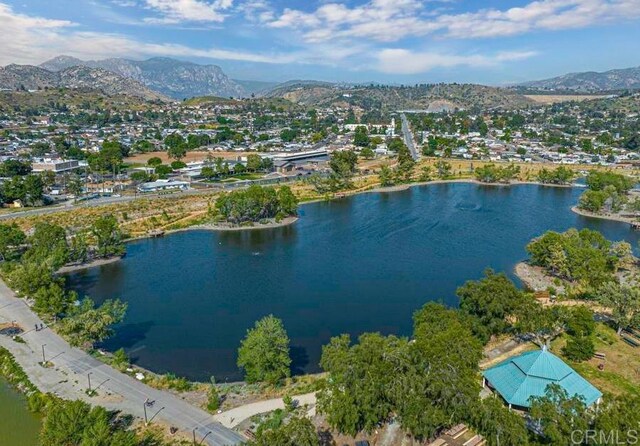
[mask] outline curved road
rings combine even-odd
[[[95,405],[99,405],[111,410],[119,410],[145,420],[145,401],[156,401],[151,407],[146,407],[147,417],[151,422],[159,421],[169,426],[174,426],[191,438],[194,428],[199,442],[206,434],[205,444],[212,446],[227,446],[241,444],[246,440],[237,433],[223,426],[210,414],[188,403],[172,394],[152,388],[137,380],[116,370],[92,357],[83,351],[72,347],[58,335],[48,328],[38,331],[33,330],[35,324],[43,323],[31,310],[23,300],[18,297],[0,280],[0,322],[15,322],[26,331],[21,336],[27,343],[17,343],[9,337],[0,335],[0,344],[11,352],[35,385],[42,391],[52,393],[66,399],[80,399]],[[88,388],[90,378],[92,389],[97,389],[98,396],[90,397],[85,393]],[[44,368],[38,364],[43,358],[43,351],[46,360],[55,364],[50,368]]]

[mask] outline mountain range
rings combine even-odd
[[[603,72],[588,72],[572,73],[548,79],[523,83],[521,86],[534,89],[560,91],[569,91],[583,93],[596,93],[617,90],[640,89],[640,67],[633,67],[635,68],[616,69]]]
[[[63,87],[72,89],[93,90],[99,90],[108,95],[125,95],[138,97],[147,100],[167,100],[167,97],[149,88],[137,81],[123,77],[110,71],[98,68],[90,68],[82,66],[72,66],[56,71],[50,71],[43,68],[29,65],[20,65],[12,64],[0,68],[0,89],[17,90],[38,90]]]
[[[335,103],[380,107],[435,109],[514,107],[525,106],[532,102],[525,96],[530,90],[581,93],[598,93],[617,90],[640,89],[640,67],[597,72],[573,73],[549,79],[523,83],[510,89],[468,84],[424,84],[411,87],[397,85],[336,83],[308,80],[299,80],[282,83],[234,80],[229,78],[219,66],[199,64],[161,57],[139,61],[120,58],[87,61],[68,56],[58,56],[37,66],[11,64],[0,68],[0,89],[17,90],[33,90],[59,87],[100,90],[108,95],[127,95],[148,100],[180,100],[193,97],[232,97],[239,98],[253,96],[279,97],[307,105],[327,105]]]
[[[91,68],[102,69],[136,81],[168,97],[179,100],[197,96],[244,97],[249,94],[246,88],[229,78],[218,65],[201,65],[169,58],[157,57],[141,61],[118,58],[86,61],[65,55],[56,57],[41,64],[40,67],[50,71],[57,72],[73,67],[81,66]]]

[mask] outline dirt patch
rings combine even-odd
[[[212,151],[210,151],[189,151],[182,160],[184,162],[204,161],[208,156],[217,157],[221,157],[227,160],[235,160],[241,156],[247,156],[247,152]],[[159,157],[165,165],[175,160],[169,158],[167,152],[148,152],[150,153],[138,154],[131,157],[125,158],[124,162],[127,163],[146,164],[149,159],[153,157]]]
[[[528,289],[535,291],[548,291],[550,288],[555,289],[557,294],[565,294],[565,288],[563,283],[548,275],[542,267],[533,266],[525,262],[521,262],[516,265],[515,270],[516,275]]]

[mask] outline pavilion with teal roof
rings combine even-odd
[[[583,398],[584,403],[588,406],[599,403],[602,393],[559,358],[550,352],[545,347],[541,350],[530,351],[506,360],[495,366],[483,372],[483,385],[488,386],[500,394],[510,407],[528,409],[531,404],[530,397],[544,396],[548,384],[557,384],[565,390],[570,397],[577,395]]]

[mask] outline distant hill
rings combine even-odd
[[[18,65],[12,64],[0,68],[0,89],[7,90],[36,90],[50,88],[62,88],[99,90],[108,95],[125,95],[137,97],[147,100],[168,100],[165,96],[153,91],[144,85],[134,80],[126,78],[104,69],[79,66],[67,67],[58,71],[52,71],[39,67],[28,65]]]
[[[553,91],[564,91],[586,93],[594,93],[617,90],[636,89],[640,89],[640,67],[634,67],[636,68],[616,69],[603,72],[588,72],[572,73],[561,76],[543,80],[527,82],[519,85],[525,87],[535,89]]]
[[[169,58],[157,57],[141,61],[118,58],[85,61],[69,56],[58,56],[40,65],[41,67],[51,71],[58,71],[73,67],[81,66],[102,69],[136,81],[159,93],[178,100],[199,96],[244,97],[250,94],[242,85],[228,78],[219,66],[213,65],[201,65]]]
[[[277,82],[259,81],[233,79],[233,81],[242,87],[245,91],[247,96],[252,94],[259,95],[269,91],[279,85],[281,85]]]
[[[267,97],[281,97],[298,104],[326,106],[343,104],[362,108],[364,110],[395,111],[405,109],[436,111],[449,111],[457,109],[508,109],[526,107],[532,105],[533,101],[511,90],[472,84],[427,84],[410,86],[354,85],[341,85],[324,82],[292,81],[276,87],[266,94]]]

